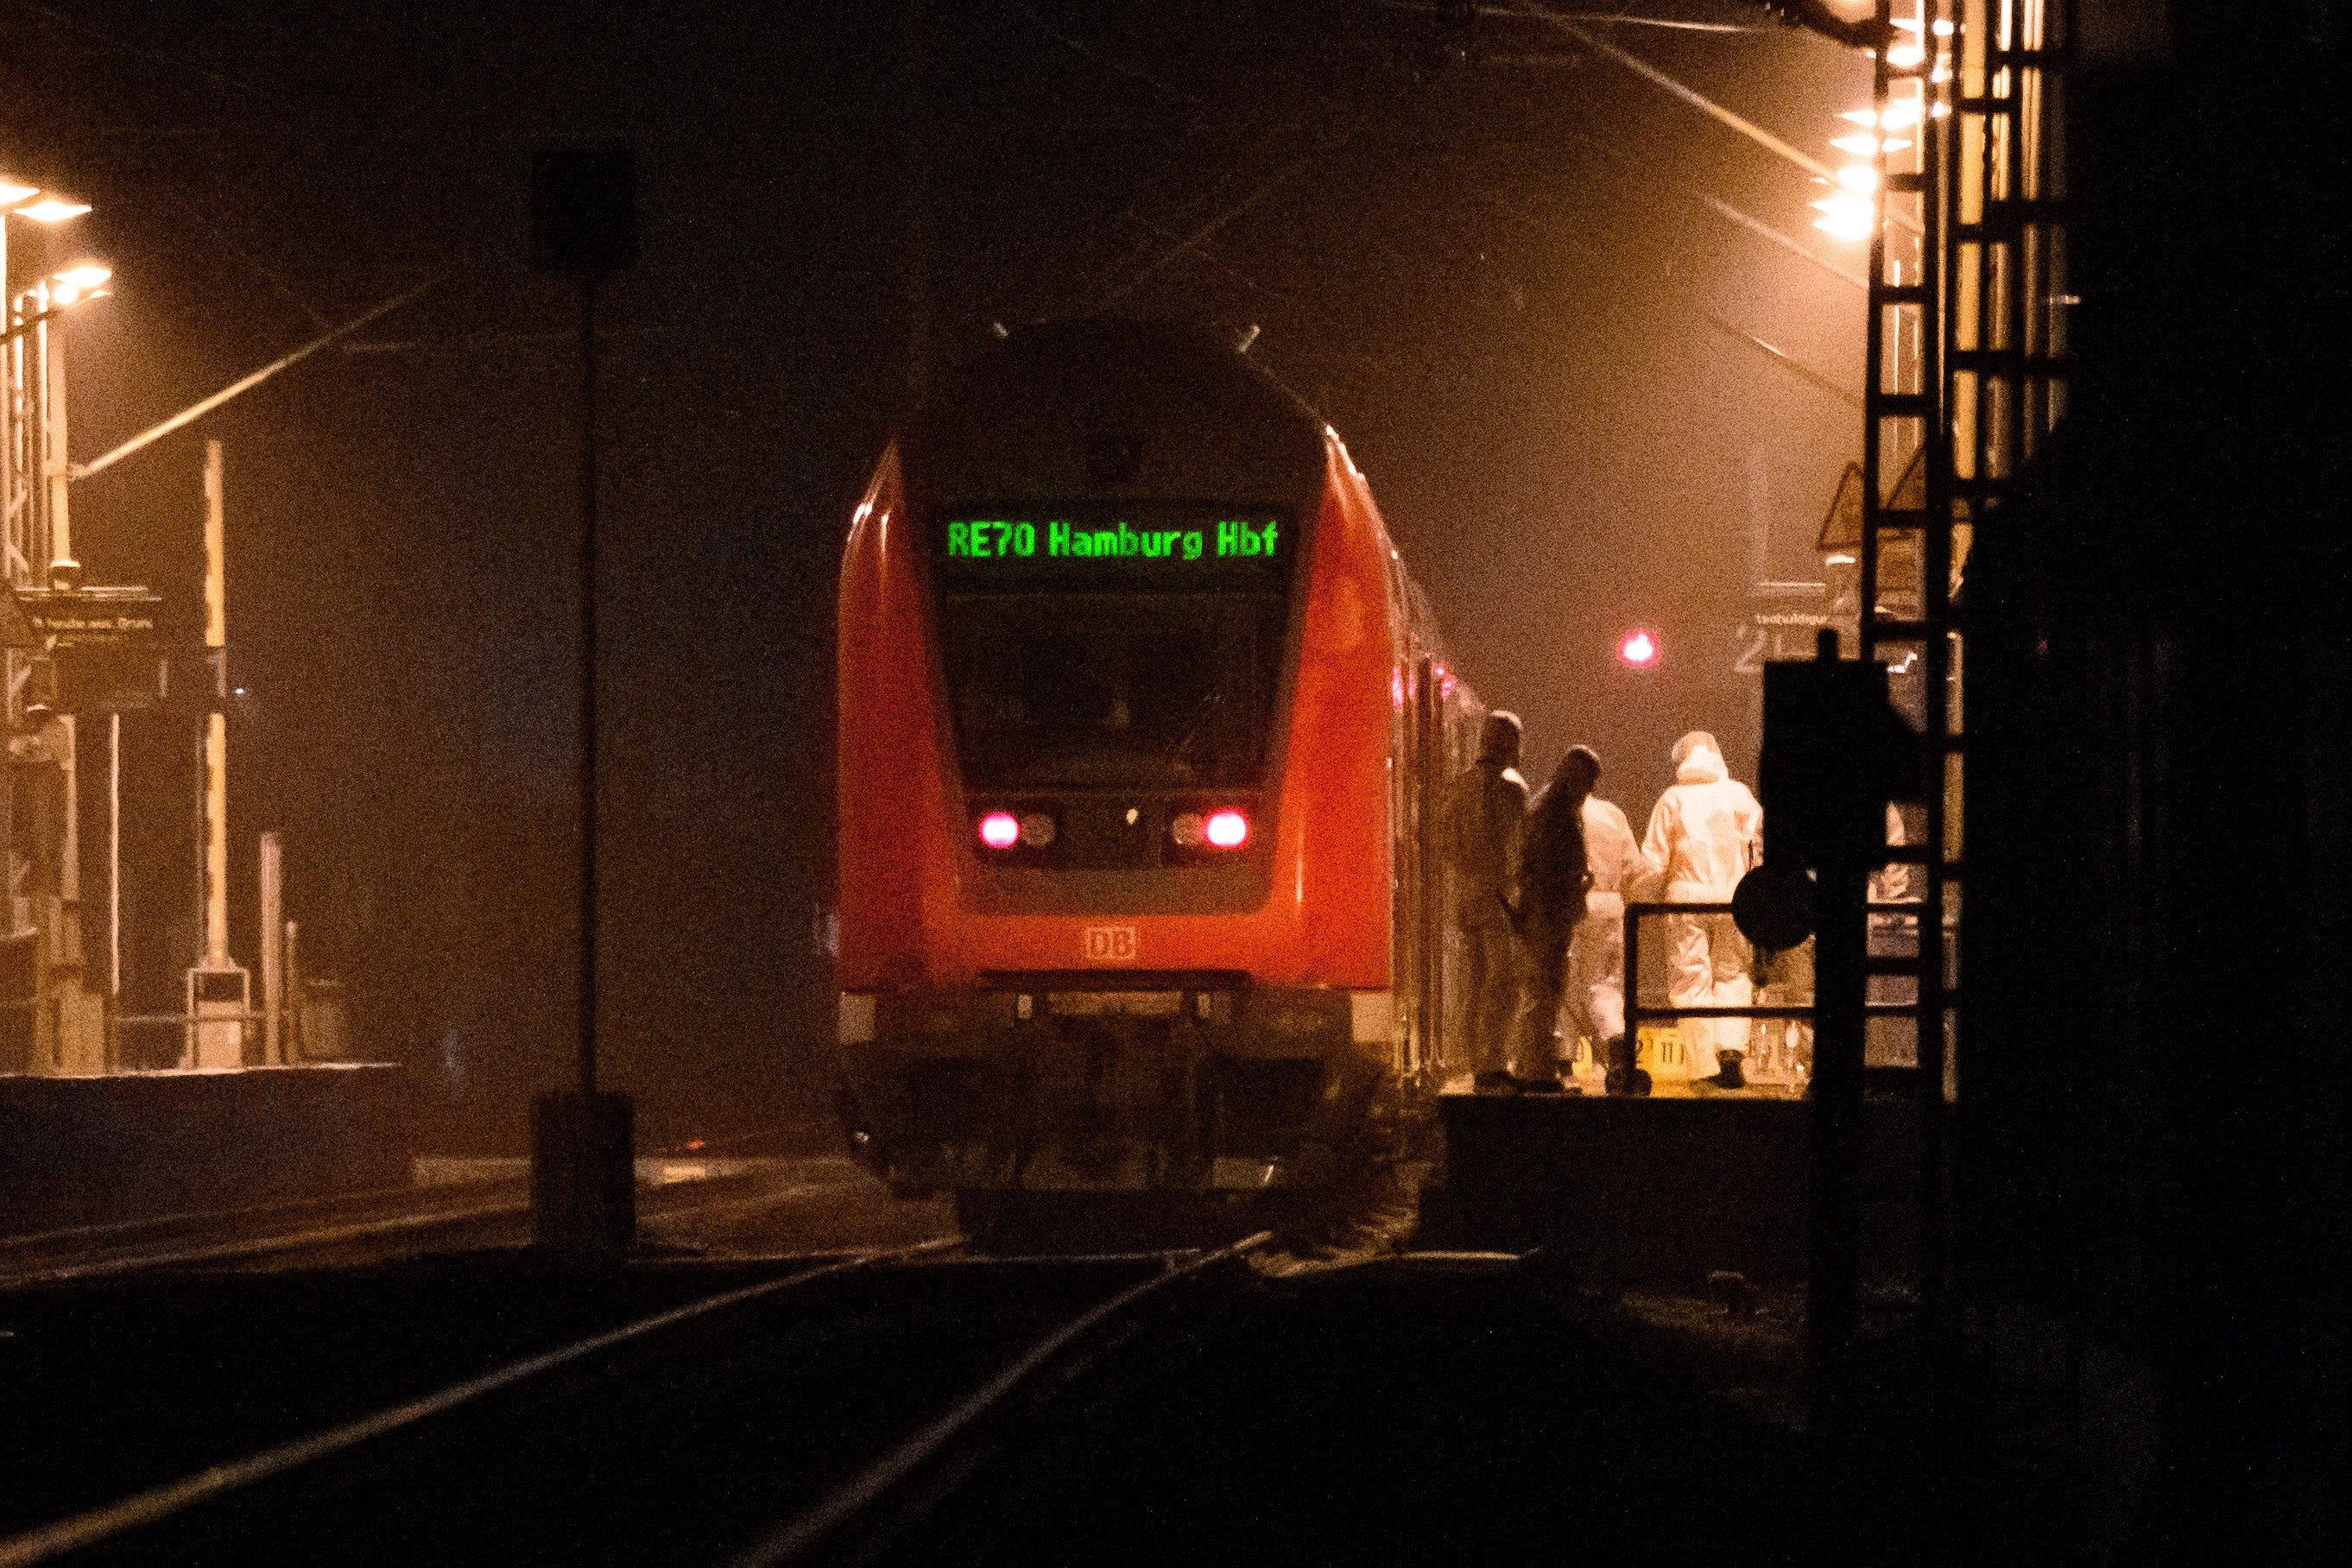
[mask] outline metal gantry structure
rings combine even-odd
[[[29,1027],[16,1021],[10,1037],[28,1057],[22,1065],[47,1070],[92,1070],[100,1034],[82,977],[75,731],[70,715],[49,715],[24,738],[23,755],[53,766],[61,799],[55,815],[34,814],[35,820],[57,824],[49,843],[21,832],[15,795],[0,805],[0,912],[9,942],[31,945],[28,994],[0,998],[0,1006],[32,1009]],[[76,582],[68,518],[68,464],[64,360],[51,318],[71,300],[58,296],[58,279],[43,279],[20,294],[5,298],[0,337],[0,508],[5,508],[5,565],[8,590],[46,589],[57,581]],[[5,713],[24,714],[35,665],[29,648],[9,647],[5,655]],[[13,761],[21,750],[11,725],[10,743]],[[0,267],[0,297],[9,295]]]
[[[1966,622],[1956,596],[1976,528],[2000,529],[2014,517],[2021,473],[2066,410],[2063,142],[2057,132],[2071,47],[2062,0],[1878,0],[1874,68],[1874,162],[1885,219],[1874,228],[1869,258],[1857,655],[1917,674],[1897,688],[1925,735],[1924,833],[1889,857],[1919,871],[1916,955],[1874,954],[1872,973],[1916,978],[1916,1063],[1924,1112],[1924,1284],[1931,1305],[1948,1278],[1943,1104],[1958,1094],[1959,940],[1964,868],[1961,818],[1967,746],[1962,699]],[[1920,483],[1888,487],[1916,461]],[[1916,127],[1908,147],[1890,146],[1904,127]]]

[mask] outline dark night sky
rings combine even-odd
[[[1526,714],[1536,767],[1587,739],[1638,825],[1683,728],[1717,728],[1743,770],[1754,754],[1754,683],[1731,676],[1759,476],[1776,577],[1811,574],[1810,537],[1860,433],[1857,412],[1710,321],[1756,333],[1852,391],[1860,383],[1860,291],[1710,214],[1704,193],[1810,240],[1807,177],[1535,22],[1491,16],[1455,34],[1419,9],[1366,0],[1168,4],[930,0],[919,27],[897,5],[0,1],[0,155],[6,172],[94,203],[60,247],[113,264],[117,292],[72,321],[74,451],[85,459],[377,300],[447,271],[423,301],[75,490],[76,546],[92,581],[151,581],[193,605],[200,566],[202,438],[226,445],[234,668],[252,695],[232,743],[238,887],[261,827],[287,833],[290,915],[364,1000],[372,1042],[420,1065],[478,1130],[517,1128],[520,1090],[555,1080],[571,1037],[575,457],[572,295],[525,268],[525,177],[534,146],[626,135],[639,161],[644,264],[609,289],[605,335],[606,1040],[653,1138],[721,1131],[810,1100],[793,1069],[830,1024],[829,978],[809,936],[827,871],[831,580],[847,509],[919,368],[983,346],[991,325],[1112,308],[1263,328],[1252,354],[1319,407],[1347,438],[1481,693]],[[1867,88],[1866,63],[1810,36],[1759,25],[1730,35],[1616,26],[1608,36],[1817,156]],[[155,717],[129,721],[126,862],[134,999],[173,1006],[193,935],[186,728]],[[1613,637],[1637,621],[1663,633],[1667,667],[1637,680],[1613,673]],[[1754,26],[1761,14],[1727,0],[1652,0],[1638,15]],[[42,235],[12,224],[12,276],[45,269]]]

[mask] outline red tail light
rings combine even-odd
[[[982,843],[992,849],[1003,850],[1012,848],[1021,838],[1021,826],[1017,818],[1009,812],[997,811],[987,814],[979,821],[978,831]]]
[[[1245,844],[1249,835],[1249,821],[1239,810],[1224,809],[1209,815],[1203,826],[1203,836],[1212,847],[1223,849],[1235,849]]]

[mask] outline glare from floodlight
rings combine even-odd
[[[1841,193],[1811,205],[1824,215],[1815,221],[1813,226],[1838,238],[1853,241],[1867,238],[1876,226],[1875,205],[1866,196]]]
[[[15,210],[15,215],[43,223],[55,223],[83,215],[92,210],[88,205],[72,202],[55,197],[48,197]]]
[[[13,209],[20,204],[27,202],[41,194],[38,188],[26,186],[5,180],[0,180],[0,209]]]

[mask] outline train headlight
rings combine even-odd
[[[1183,851],[1228,851],[1242,848],[1248,841],[1251,830],[1248,817],[1241,808],[1223,807],[1211,810],[1185,810],[1173,815],[1169,821],[1169,836],[1174,846]]]
[[[982,816],[978,825],[979,835],[983,844],[992,850],[1011,849],[1022,837],[1022,824],[1008,811],[993,811]]]
[[[1029,847],[1041,848],[1051,845],[1055,840],[1057,831],[1055,820],[1050,813],[1039,811],[1024,814],[1018,821],[1019,842]]]

